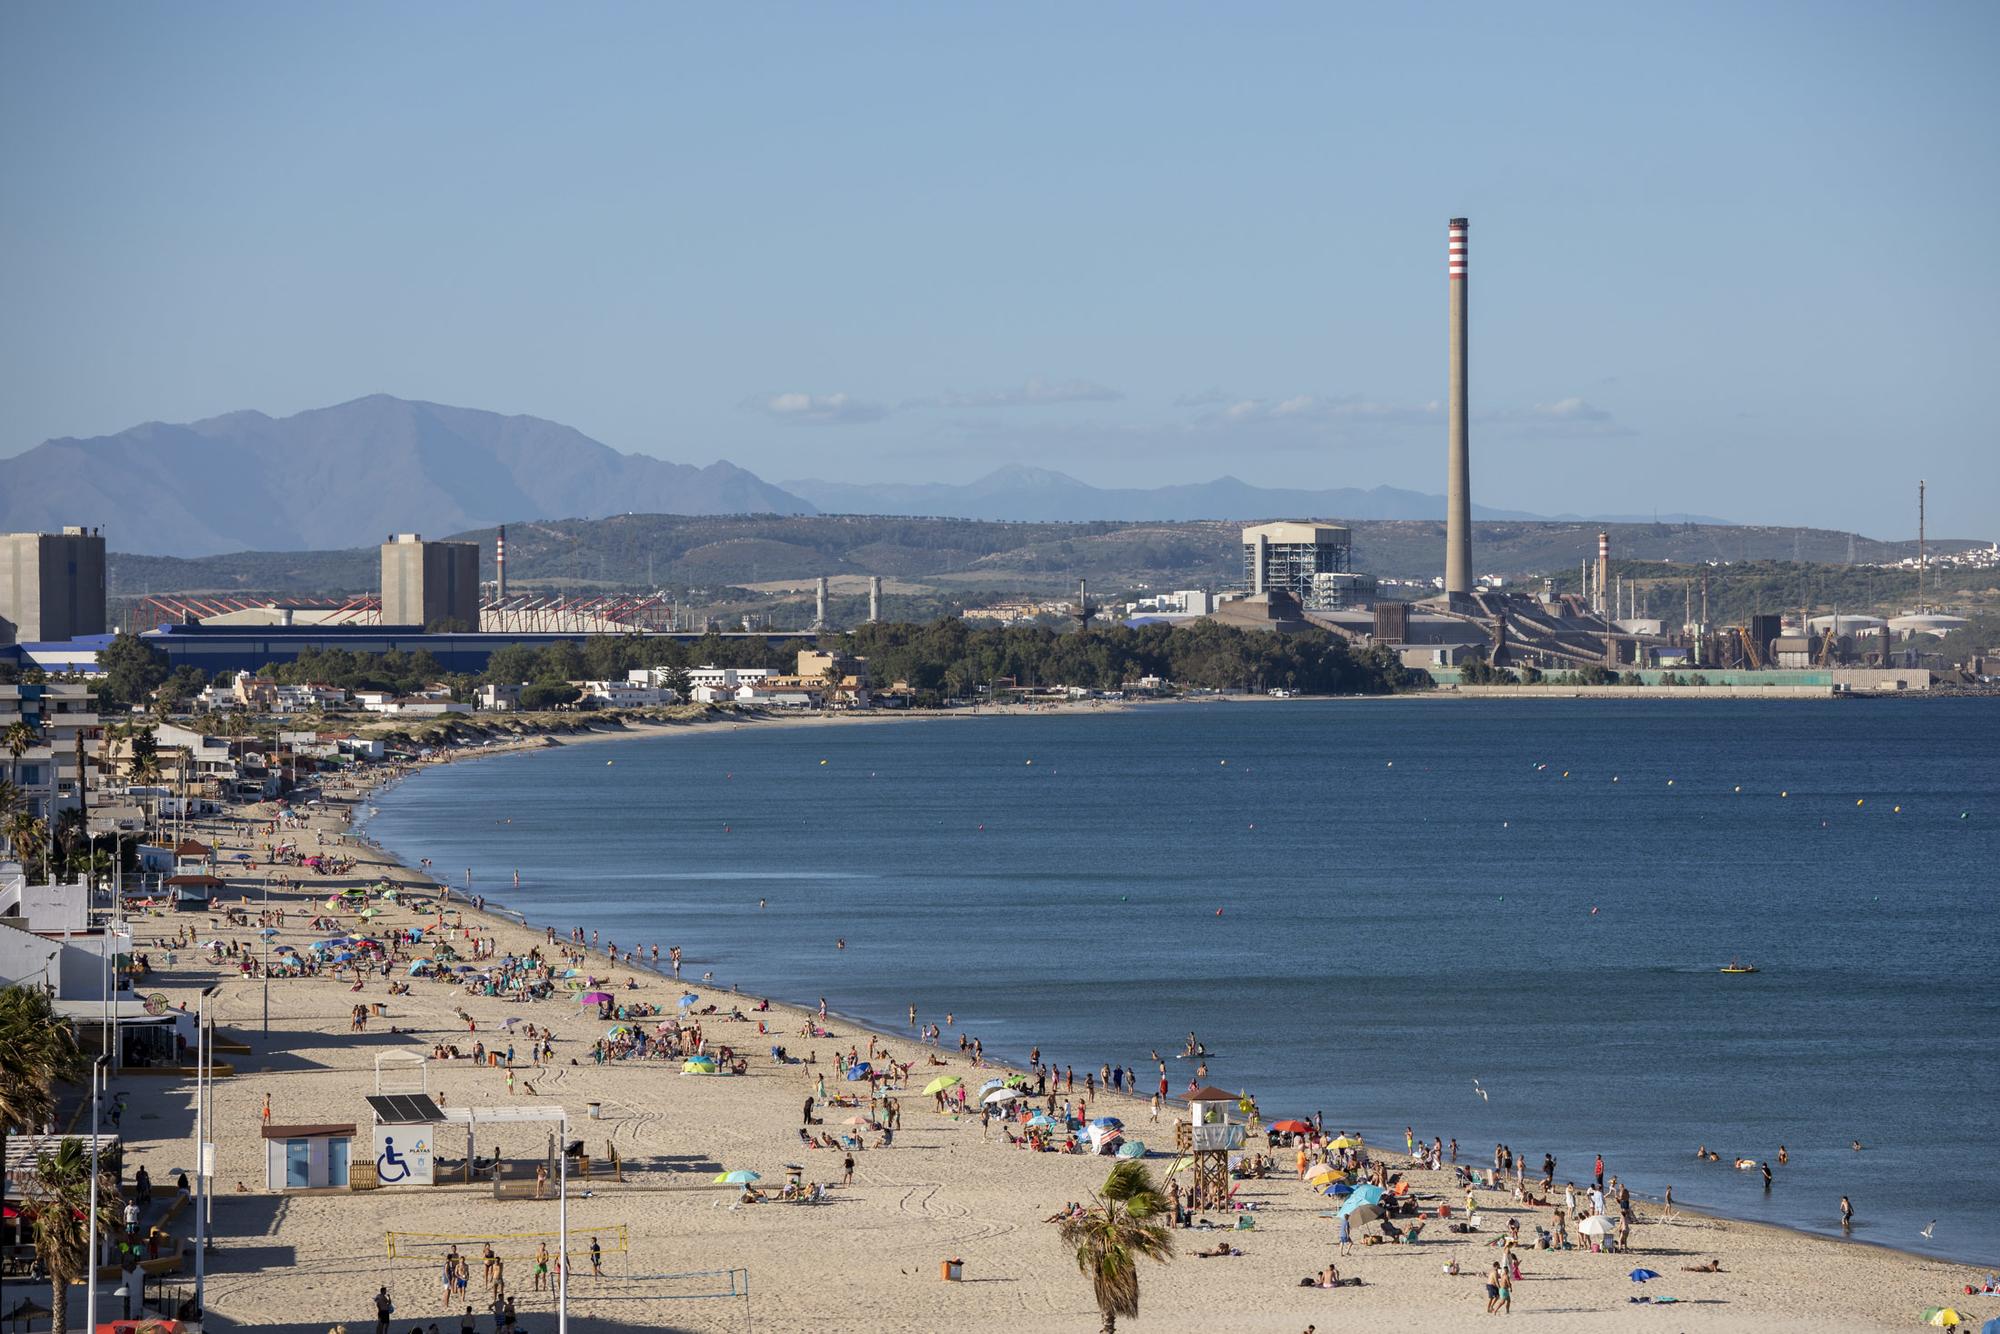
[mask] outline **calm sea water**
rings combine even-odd
[[[990,1053],[1021,1059],[1032,1045],[1079,1072],[1122,1061],[1154,1080],[1150,1051],[1176,1052],[1191,1029],[1215,1052],[1210,1081],[1255,1092],[1268,1118],[1324,1111],[1329,1125],[1456,1138],[1472,1162],[1503,1141],[1582,1183],[1593,1153],[1643,1192],[1734,1215],[1837,1233],[1839,1196],[1853,1197],[1857,1239],[1993,1264],[2000,1255],[2000,707],[1982,700],[1714,703],[1402,700],[1165,706],[1104,715],[936,721],[817,729],[735,728],[502,757],[425,772],[380,797],[372,835],[542,922],[595,927],[621,946],[681,944],[687,972],[906,1030],[907,1006],[983,1038]],[[1693,1159],[1696,1144],[1772,1162],[1777,1182]],[[1746,978],[1717,973],[1734,956],[1763,970]],[[1186,1089],[1190,1062],[1168,1061],[1176,1091]]]

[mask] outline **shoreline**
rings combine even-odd
[[[197,1009],[204,988],[236,1071],[211,1085],[219,1156],[211,1197],[218,1245],[208,1258],[210,1328],[252,1327],[287,1334],[366,1328],[377,1283],[389,1285],[402,1321],[451,1323],[460,1308],[440,1305],[435,1258],[448,1239],[473,1254],[489,1239],[499,1250],[529,1330],[553,1327],[551,1297],[528,1285],[537,1237],[555,1246],[556,1204],[530,1198],[547,1130],[480,1120],[479,1153],[498,1153],[522,1188],[502,1199],[489,1186],[278,1192],[265,1189],[259,1107],[268,1097],[273,1125],[356,1122],[363,1162],[380,1056],[429,1053],[423,1086],[448,1107],[517,1105],[563,1113],[600,1168],[586,1181],[571,1168],[567,1222],[574,1249],[596,1235],[609,1244],[605,1280],[578,1274],[569,1315],[578,1334],[741,1327],[747,1314],[766,1327],[901,1334],[1033,1324],[1052,1333],[1100,1327],[1089,1285],[1043,1220],[1100,1185],[1109,1159],[1017,1150],[975,1118],[937,1115],[920,1091],[933,1075],[962,1076],[968,1089],[1019,1064],[993,1058],[974,1068],[952,1045],[928,1046],[894,1022],[872,1025],[830,1015],[820,1037],[798,1035],[815,1011],[781,1002],[733,1021],[730,993],[586,950],[581,967],[620,1002],[643,1001],[670,1017],[685,986],[718,1013],[680,1012],[748,1061],[747,1077],[695,1078],[673,1061],[591,1059],[606,1021],[565,993],[530,1003],[448,981],[406,978],[392,932],[424,927],[421,955],[444,939],[466,953],[551,955],[547,931],[473,904],[347,828],[380,789],[427,767],[545,745],[540,739],[331,779],[295,834],[276,805],[236,808],[189,831],[214,847],[231,885],[208,913],[136,917],[136,949],[164,968],[139,985]],[[1657,1325],[1652,1316],[1618,1319],[1637,1289],[1624,1275],[1636,1263],[1663,1272],[1647,1290],[1680,1298],[1672,1328],[1736,1334],[1906,1328],[1918,1307],[1954,1303],[1975,1321],[2000,1314],[2000,1295],[1958,1296],[1985,1268],[1685,1209],[1668,1216],[1635,1196],[1639,1222],[1628,1255],[1524,1249],[1513,1315],[1534,1330]],[[1491,1244],[1516,1220],[1525,1240],[1550,1214],[1481,1188],[1482,1230],[1466,1236],[1432,1220],[1420,1246],[1360,1246],[1335,1260],[1328,1200],[1297,1182],[1287,1160],[1278,1171],[1233,1182],[1248,1230],[1228,1231],[1234,1259],[1197,1259],[1223,1233],[1177,1232],[1175,1262],[1141,1267],[1147,1313],[1133,1327],[1269,1334],[1387,1321],[1455,1327],[1476,1309]],[[329,934],[309,921],[329,894],[389,885],[368,928],[391,945],[390,976],[255,977],[258,913],[285,911],[272,950]],[[819,1107],[824,1132],[870,1110],[866,1086],[838,1081],[835,1054],[882,1044],[912,1068],[894,1141],[853,1150],[853,1179],[842,1182],[842,1154],[800,1145],[800,1102],[824,1075],[828,1097],[860,1089],[856,1105]],[[128,1172],[143,1163],[162,1186],[191,1161],[193,1074],[118,1080]],[[828,1207],[740,1206],[715,1174],[747,1167],[778,1187],[787,1158],[828,1188]],[[1146,1100],[1122,1093],[1092,1098],[1089,1115],[1115,1114],[1154,1148],[1148,1165],[1165,1190],[1172,1113],[1152,1123]],[[1464,1200],[1450,1173],[1413,1169],[1385,1135],[1375,1155],[1404,1170],[1427,1206]],[[324,876],[265,863],[267,840],[353,858],[352,867]],[[755,1269],[751,1302],[684,1301],[702,1274]],[[553,1059],[498,1060],[526,1021],[554,1037]],[[1331,1259],[1365,1286],[1335,1293],[1297,1285]],[[163,932],[228,946],[166,958]],[[416,1237],[416,1258],[384,1258],[386,1230]],[[966,1282],[940,1282],[940,1259],[963,1259]],[[781,1044],[817,1065],[779,1064],[765,1049]],[[181,1246],[194,1212],[162,1218]],[[382,1007],[358,1029],[350,1013],[359,1001]],[[439,1152],[458,1155],[464,1142],[444,1127]],[[466,1059],[475,1040],[492,1049],[489,1062]],[[602,1170],[613,1151],[623,1160],[618,1182]],[[1714,1256],[1721,1273],[1682,1272]],[[607,730],[579,741],[651,735]],[[483,1286],[470,1299],[487,1329]],[[269,1035],[259,1032],[268,987]]]
[[[1983,1267],[2000,1264],[2000,1257],[1984,1260],[1926,1254],[1879,1241],[1766,1220],[1746,1218],[1710,1207],[1674,1202],[1673,1213],[1732,1227],[1767,1229],[1778,1234],[1833,1245],[1859,1245],[1919,1263]],[[555,924],[533,920],[528,914],[496,898],[481,895],[485,908],[476,908],[462,890],[407,864],[394,851],[366,836],[364,818],[358,836],[391,863],[435,886],[454,907],[503,923],[541,932]],[[962,711],[913,712],[860,717],[836,715],[770,716],[756,720],[774,726],[832,726],[855,723],[1026,716],[1058,711],[1059,706],[1001,707],[982,712]],[[694,734],[690,731],[669,731],[670,724],[655,731],[638,733],[604,731],[505,748],[483,749],[426,762],[425,768],[477,759],[485,755],[537,750],[556,745]],[[839,1009],[829,1002],[828,1017],[885,1042],[909,1042],[909,1035],[894,1033],[892,1025]],[[1143,707],[1250,702],[1275,705],[1296,702],[1260,696],[1178,700],[1106,702],[1122,711]],[[718,981],[698,985],[752,1001],[763,1000],[803,1011],[814,1008],[808,999],[744,990],[737,985]],[[1025,1053],[995,1051],[989,1051],[984,1065],[1012,1073],[1031,1074]],[[615,966],[635,969],[681,984],[670,972],[621,959]],[[1344,1127],[1380,1137],[1385,1145],[1395,1129],[1389,1125]],[[1634,1191],[1634,1202],[1659,1211],[1660,1198]],[[1186,1098],[1171,1091],[1164,1100],[1165,1107],[1185,1109]],[[1429,697],[1424,695],[1320,697],[1363,700]],[[609,956],[593,948],[581,947],[610,968]],[[1089,705],[1061,707],[1060,712],[1091,712]],[[718,718],[718,722],[744,727],[751,722]],[[385,780],[392,787],[415,772]]]

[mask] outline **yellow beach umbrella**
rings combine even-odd
[[[1308,1173],[1304,1180],[1312,1185],[1319,1185],[1335,1179],[1344,1179],[1347,1175],[1344,1170],[1329,1164],[1323,1164]]]
[[[1174,1160],[1167,1169],[1167,1175],[1172,1176],[1193,1166],[1195,1161],[1191,1156],[1181,1156]]]
[[[955,1076],[939,1076],[931,1081],[924,1089],[924,1094],[928,1096],[935,1095],[963,1083],[962,1078]]]
[[[1363,1147],[1363,1141],[1359,1138],[1343,1136],[1332,1141],[1329,1147],[1336,1149],[1351,1149]]]
[[[1952,1308],[1940,1308],[1931,1313],[1928,1318],[1928,1324],[1943,1328],[1953,1328],[1964,1322],[1959,1312]]]

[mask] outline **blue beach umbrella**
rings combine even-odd
[[[419,975],[428,971],[431,967],[428,961],[418,961],[410,965],[408,969],[408,975],[413,976]]]
[[[855,1065],[846,1071],[846,1079],[850,1081],[858,1081],[867,1079],[871,1073],[871,1064],[863,1062]]]
[[[1649,1269],[1641,1268],[1631,1271],[1630,1277],[1633,1282],[1642,1284],[1646,1282],[1661,1277],[1658,1273]]]
[[[1327,1196],[1337,1198],[1350,1195],[1355,1188],[1343,1182],[1333,1184],[1326,1188],[1324,1192]]]
[[[275,937],[280,933],[274,928],[267,927],[259,931],[259,937],[267,940]]]
[[[986,1080],[981,1086],[979,1090],[983,1093],[992,1091],[1005,1086],[1005,1081],[999,1077]]]
[[[1038,1113],[1027,1122],[1028,1127],[1037,1128],[1054,1128],[1058,1123],[1045,1113]]]
[[[1379,1204],[1383,1198],[1384,1192],[1382,1187],[1368,1185],[1354,1188],[1339,1213],[1347,1215],[1364,1206]]]
[[[342,951],[333,956],[334,962],[345,962],[353,960],[356,956],[352,951]]]
[[[1134,1159],[1143,1158],[1147,1151],[1146,1146],[1142,1142],[1134,1140],[1125,1142],[1116,1152],[1116,1157],[1123,1159]]]
[[[695,994],[684,994],[679,999],[678,1003],[680,1007],[685,1008],[689,1007],[695,1004],[699,1001],[699,996]]]
[[[1118,1130],[1123,1128],[1123,1122],[1119,1118],[1110,1116],[1091,1119],[1090,1126]]]

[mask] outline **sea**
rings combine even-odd
[[[542,924],[583,926],[622,948],[681,946],[684,977],[830,1009],[890,1032],[909,1032],[908,1011],[981,1039],[989,1055],[1024,1062],[1031,1048],[1077,1073],[1128,1064],[1150,1090],[1163,1058],[1176,1094],[1196,1076],[1180,1052],[1191,1031],[1210,1049],[1207,1082],[1254,1094],[1266,1119],[1312,1115],[1400,1148],[1404,1130],[1458,1142],[1461,1161],[1489,1164],[1498,1143],[1582,1186],[1597,1154],[1642,1197],[1838,1236],[1840,1196],[1854,1202],[1852,1239],[2000,1268],[2000,704],[1971,698],[1810,701],[1447,700],[1420,698],[1179,703],[1090,712],[789,728],[755,723],[505,755],[427,770],[378,795],[365,831],[391,850]],[[1732,1161],[1770,1163],[1773,1185]]]

